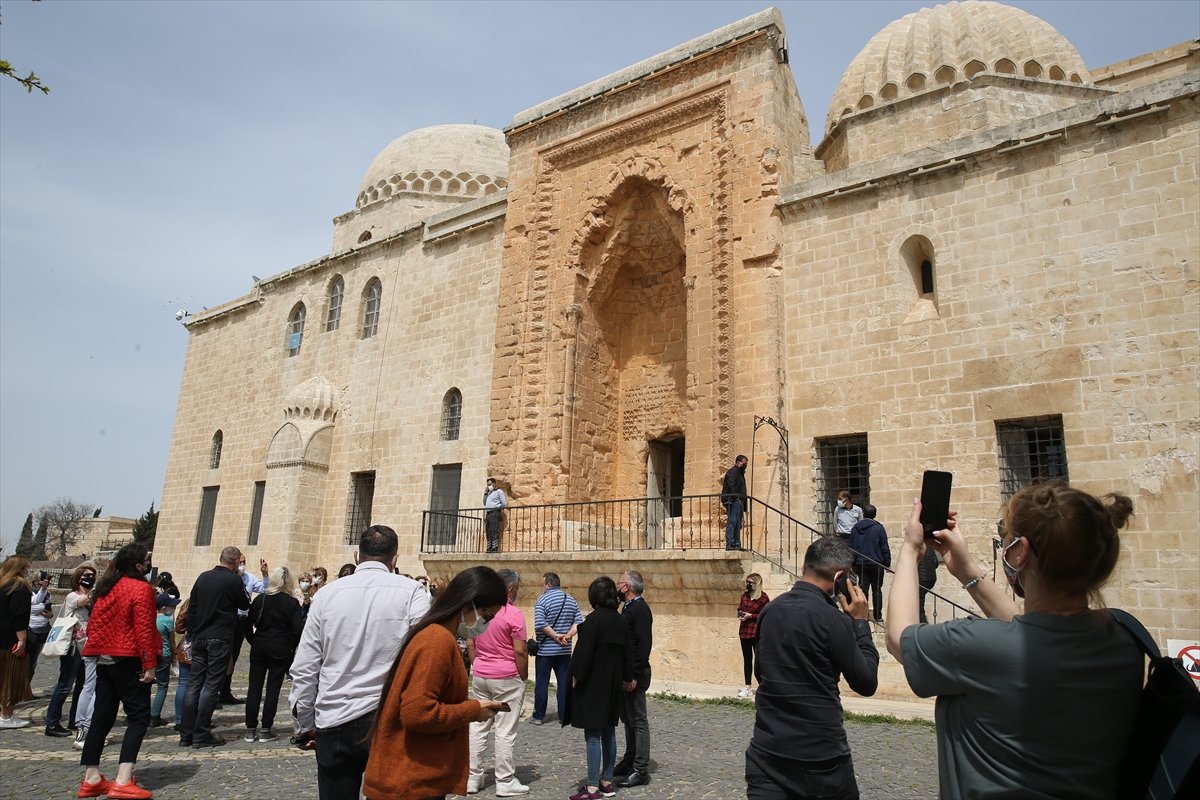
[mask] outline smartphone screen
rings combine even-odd
[[[922,509],[920,519],[923,525],[926,538],[932,538],[932,532],[947,528],[952,480],[952,473],[939,471],[924,471],[921,497]]]

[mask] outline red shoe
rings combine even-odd
[[[107,795],[110,800],[149,800],[153,797],[152,792],[141,787],[137,784],[136,778],[127,784],[119,784],[114,781],[110,783]]]
[[[99,783],[91,784],[84,779],[81,779],[80,788],[76,797],[83,798],[93,798],[105,796],[109,793],[112,783],[101,775]]]

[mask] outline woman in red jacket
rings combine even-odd
[[[148,730],[150,721],[150,684],[154,681],[157,659],[163,645],[155,624],[155,592],[143,576],[150,570],[150,557],[146,547],[135,542],[126,545],[117,552],[95,589],[84,657],[97,657],[97,679],[95,705],[81,759],[86,771],[78,793],[79,798],[106,796],[114,800],[127,798],[148,799],[153,794],[137,785],[133,772],[142,741]],[[106,738],[115,721],[120,702],[124,704],[129,723],[123,738],[118,770],[114,781],[105,780],[98,767]]]

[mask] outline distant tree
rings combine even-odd
[[[155,509],[153,501],[148,511],[142,514],[135,522],[133,528],[133,536],[135,541],[146,546],[148,550],[153,550],[159,514]]]
[[[39,524],[34,539],[32,551],[28,557],[31,561],[43,561],[47,559],[47,543],[49,531],[49,525],[47,517],[44,514],[39,517]]]
[[[16,547],[15,554],[28,558],[33,550],[34,545],[33,524],[33,515],[31,511],[27,516],[22,528],[18,542]]]
[[[96,508],[93,514],[92,513],[93,518],[99,518],[101,515],[102,510],[102,506]]]
[[[70,549],[76,545],[83,532],[82,521],[91,516],[95,505],[88,503],[82,503],[67,497],[60,497],[42,507],[41,513],[49,525],[48,553],[54,557],[68,556]]]

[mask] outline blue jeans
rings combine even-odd
[[[726,550],[735,550],[741,548],[740,535],[740,530],[742,525],[743,511],[743,501],[739,499],[732,502],[727,506],[728,517],[725,540],[726,539]]]
[[[156,666],[155,681],[157,687],[151,708],[151,718],[159,718],[167,696],[170,679],[171,657],[160,655]]]
[[[189,676],[191,668],[190,664],[179,663],[179,675],[177,688],[174,701],[176,723],[181,724],[183,712],[184,701],[187,689]]]
[[[607,783],[611,783],[614,775],[615,759],[615,726],[609,726],[602,728],[589,728],[584,730],[586,747],[588,776],[587,781],[589,787],[598,786],[601,778]]]
[[[46,729],[53,728],[61,725],[62,711],[67,695],[71,693],[74,685],[77,672],[82,666],[82,659],[74,646],[71,652],[59,658],[59,675],[58,680],[54,687],[49,705],[46,714]]]
[[[193,640],[191,673],[186,692],[181,724],[181,741],[195,740],[202,741],[211,735],[212,715],[225,678],[231,652],[231,642],[227,639],[204,638]]]
[[[535,656],[535,684],[533,718],[543,720],[547,710],[550,675],[553,669],[557,689],[556,696],[558,719],[562,719],[565,712],[566,691],[571,655],[568,653],[554,656]]]

